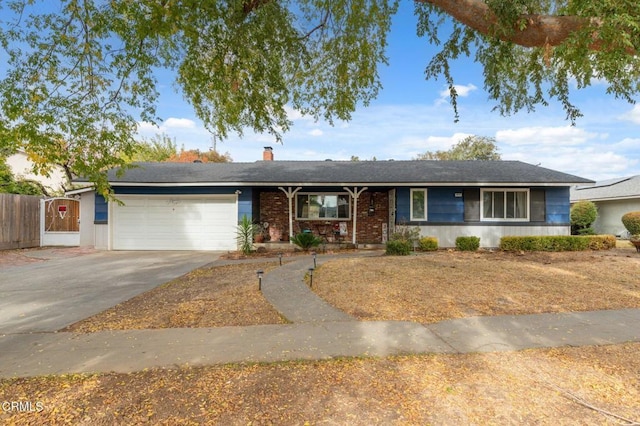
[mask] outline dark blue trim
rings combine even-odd
[[[243,187],[201,187],[197,186],[191,187],[186,186],[184,187],[152,187],[118,186],[113,188],[116,196],[119,195],[229,195],[234,194],[238,190],[251,193],[251,188]]]
[[[100,194],[96,193],[94,199],[94,224],[108,224],[108,204],[105,198]]]

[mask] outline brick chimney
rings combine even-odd
[[[273,149],[272,147],[268,146],[266,147],[264,147],[263,157],[263,161],[272,161],[274,160]]]

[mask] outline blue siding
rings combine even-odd
[[[429,222],[446,222],[453,223],[464,222],[464,206],[463,199],[454,197],[456,192],[461,192],[462,188],[452,188],[437,187],[433,188],[427,188],[427,218]],[[427,223],[424,221],[410,221],[410,188],[403,187],[397,188],[396,197],[396,221],[399,225],[403,223],[417,225]]]
[[[464,190],[461,188],[429,188],[427,192],[427,199],[428,221],[433,222],[464,222],[464,202],[462,197],[455,197],[456,192],[460,193]]]
[[[427,195],[428,223],[456,223],[461,224],[465,223],[464,218],[464,198],[455,196],[455,192],[460,192],[468,188],[444,187],[432,187],[427,189]],[[569,214],[570,208],[568,187],[546,187],[545,192],[545,201],[546,223],[551,225],[566,224],[570,223]],[[427,225],[426,221],[410,222],[410,188],[403,187],[397,188],[396,197],[396,224]],[[510,225],[527,225],[534,222],[505,222]],[[499,224],[495,222],[474,222],[478,224],[485,224],[489,226]],[[543,224],[543,221],[534,223]]]
[[[561,188],[546,188],[546,222],[553,224],[566,224],[570,223],[570,197],[569,193],[570,191],[568,187]]]
[[[252,196],[253,192],[252,188],[243,188],[240,193],[238,199],[238,221],[240,221],[245,214],[249,219],[253,220],[252,212],[253,210],[253,205]]]
[[[94,224],[104,224],[108,223],[108,204],[105,198],[100,194],[96,193],[94,199]]]
[[[397,188],[396,195],[396,223],[399,224],[409,223],[410,217],[410,188],[402,187]]]

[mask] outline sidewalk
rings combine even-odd
[[[266,298],[294,324],[200,329],[176,329],[113,331],[86,334],[62,333],[8,334],[0,337],[0,377],[16,377],[52,374],[103,372],[128,372],[157,367],[198,366],[234,362],[264,362],[323,359],[344,356],[383,356],[413,353],[459,353],[520,350],[530,348],[624,343],[630,341],[640,341],[640,309],[631,309],[575,313],[480,317],[451,320],[425,326],[415,323],[396,321],[363,322],[357,321],[327,304],[307,288],[302,279],[312,262],[309,257],[288,263],[263,277],[263,290]],[[318,265],[331,257],[318,255]]]

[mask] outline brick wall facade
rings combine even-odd
[[[383,225],[388,223],[389,218],[388,211],[389,207],[388,192],[384,191],[365,191],[360,196],[358,200],[357,233],[357,242],[361,244],[366,243],[378,244],[383,242]],[[281,235],[286,236],[289,232],[288,199],[282,191],[260,192],[259,201],[259,213],[258,217],[261,223],[269,222],[269,233],[273,236]],[[314,220],[297,221],[294,214],[294,223],[293,230],[294,234],[301,231],[300,223],[304,222],[316,233],[326,227],[325,222],[330,222],[331,225],[337,222],[347,222],[347,235],[341,238],[346,242],[352,242],[353,219],[336,221]],[[328,231],[329,239],[333,236],[330,227]],[[374,207],[373,212],[369,212],[370,206]],[[295,199],[292,206],[295,212]]]

